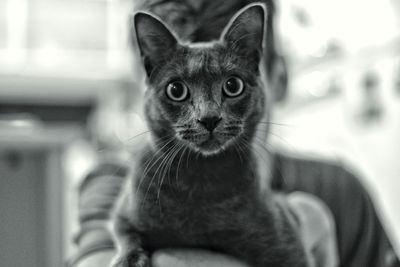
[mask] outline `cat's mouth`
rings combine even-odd
[[[211,133],[210,132],[207,139],[199,143],[198,146],[204,150],[210,151],[219,150],[221,149],[224,142],[222,142],[217,138],[216,138],[215,134]]]
[[[226,148],[230,142],[230,141],[234,139],[233,135],[229,135],[223,134],[216,132],[208,132],[210,133],[199,134],[190,136],[190,137],[186,136],[182,138],[184,140],[196,151],[201,153],[206,156],[216,154],[220,152]]]

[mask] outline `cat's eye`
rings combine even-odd
[[[169,83],[166,88],[166,94],[168,98],[174,101],[179,102],[183,101],[187,99],[189,95],[189,91],[187,87],[183,82],[179,81],[176,81]]]
[[[240,78],[232,76],[226,80],[223,86],[223,91],[226,96],[231,97],[236,97],[240,95],[241,95],[244,90],[244,83]]]

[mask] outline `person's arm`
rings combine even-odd
[[[339,266],[338,251],[337,246],[335,225],[333,217],[328,207],[318,198],[310,194],[302,192],[294,192],[287,195],[288,206],[291,212],[291,216],[294,220],[294,224],[298,230],[305,250],[313,264],[312,266],[325,267],[335,267]]]
[[[111,211],[122,187],[125,182],[128,172],[128,168],[122,163],[103,162],[96,167],[84,180],[79,189],[79,219],[80,231],[75,240],[78,249],[77,253],[70,263],[71,267],[107,267],[115,253],[113,240],[111,234],[108,229],[108,225]]]
[[[91,254],[81,258],[77,261],[75,262],[74,267],[108,267],[116,251],[112,250],[108,250],[104,249],[105,250],[100,250]]]
[[[274,178],[272,182],[272,187],[276,190],[288,193],[299,191],[308,193],[318,197],[327,205],[333,216],[335,222],[340,266],[353,267],[363,266],[364,267],[400,267],[400,262],[395,253],[394,249],[386,232],[376,211],[375,204],[371,198],[369,193],[363,185],[361,179],[356,175],[337,163],[320,160],[308,160],[291,156],[287,154],[277,154],[275,159],[274,168]]]

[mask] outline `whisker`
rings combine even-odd
[[[272,125],[276,126],[289,127],[296,127],[293,125],[280,123],[265,121],[261,121],[257,123],[264,124]]]
[[[129,138],[126,140],[125,139],[125,143],[127,143],[138,137],[143,135],[147,133],[150,133],[150,130],[148,130],[143,132],[142,132],[134,136]]]
[[[178,128],[189,128],[192,126],[189,124],[174,124],[173,127]]]
[[[159,189],[157,196],[158,196],[158,200],[160,197],[161,187],[163,184],[163,182],[167,176],[169,181],[170,179],[170,174],[171,168],[174,162],[174,160],[184,146],[183,144],[178,144],[175,148],[173,153],[171,154],[170,159],[166,164],[165,170],[162,176]]]
[[[154,179],[156,176],[160,168],[163,164],[165,160],[168,156],[171,151],[175,146],[177,144],[174,144],[174,145],[166,150],[168,151],[164,153],[167,154],[166,157],[163,157],[164,154],[163,154],[159,157],[157,161],[160,159],[162,159],[161,163],[160,164],[157,168],[152,177],[150,180],[150,181],[145,194],[142,200],[142,207],[143,205],[144,204],[151,187],[153,183]]]
[[[171,152],[167,154],[164,160],[161,164],[160,166],[162,166],[159,173],[162,175],[158,177],[159,182],[158,185],[157,199],[159,204],[160,210],[161,212],[161,202],[160,195],[162,187],[162,185],[166,175],[168,175],[170,168],[175,156],[178,149],[176,149],[179,145],[180,144],[175,144],[173,147]]]
[[[227,126],[238,126],[242,125],[242,121],[232,121],[225,124]]]
[[[246,154],[245,148],[247,147],[243,148],[242,146],[243,146],[242,142],[238,142],[237,144],[240,150],[242,151],[243,155],[247,155]]]
[[[146,165],[143,171],[137,188],[136,193],[139,192],[140,188],[141,185],[143,181],[152,167],[161,159],[163,155],[162,150],[174,140],[174,137],[170,137],[170,139],[167,139],[167,140],[163,146],[156,151],[154,153],[150,159],[145,163]],[[161,156],[157,154],[161,152]]]
[[[269,150],[266,146],[269,145],[266,141],[267,140],[264,140],[257,136],[254,136],[254,141],[257,142],[257,145],[258,143],[261,147],[265,149],[267,153],[272,153],[270,152],[274,149]]]
[[[227,126],[223,128],[225,129],[223,130],[229,130],[227,131],[232,130],[239,130],[243,127],[237,126]]]
[[[298,150],[297,149],[297,148],[283,137],[271,131],[264,131],[266,132],[272,136],[278,138],[280,140],[291,149],[294,151]]]
[[[243,164],[243,162],[240,152],[236,143],[235,144],[234,142],[233,147],[237,153],[239,157],[241,163]]]
[[[185,146],[182,144],[177,144],[175,147],[173,152],[171,154],[170,159],[167,163],[168,167],[167,169],[166,167],[163,176],[163,180],[165,176],[168,176],[168,180],[169,178],[169,176],[172,165],[175,158],[178,155],[179,151]]]
[[[192,151],[190,150],[192,149],[188,148],[188,153],[186,159],[186,167],[188,170],[189,167],[189,163],[188,165],[190,155]]]
[[[258,157],[263,161],[267,162],[270,160],[266,157],[269,157],[264,153],[260,153],[262,152],[258,151],[259,146],[254,146],[246,140],[243,141],[247,142],[247,146],[249,147],[249,146],[253,148],[252,151],[257,154]],[[261,143],[258,144],[262,147],[260,148],[264,148],[268,155],[269,153],[270,155],[270,151]],[[273,172],[270,168],[268,169],[269,175],[271,178],[273,174]]]
[[[186,130],[182,130],[176,131],[180,134],[192,134],[190,133],[194,134],[198,132],[197,131],[192,129],[184,129]]]
[[[182,147],[184,147],[184,149],[179,158],[177,167],[176,172],[175,179],[177,184],[178,180],[179,173],[181,161],[184,155],[184,154],[188,148],[188,147],[183,145]]]

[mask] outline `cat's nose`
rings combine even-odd
[[[217,116],[206,116],[208,117],[204,117],[198,120],[199,123],[204,126],[207,130],[211,132],[212,131],[217,127],[219,123],[222,119],[221,117]]]

